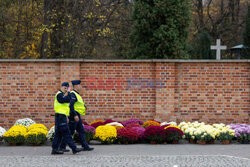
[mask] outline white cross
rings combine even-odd
[[[221,50],[226,50],[227,48],[227,46],[221,46],[221,40],[219,39],[217,39],[216,46],[211,46],[211,50],[216,50],[216,59],[219,60],[221,59]]]

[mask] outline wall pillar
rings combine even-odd
[[[161,120],[176,121],[176,117],[172,114],[175,112],[176,106],[175,92],[176,92],[176,82],[176,63],[165,63],[157,62],[156,65],[156,81],[158,81],[161,83],[161,87],[156,89],[156,112],[155,119],[160,121]]]

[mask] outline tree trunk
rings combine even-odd
[[[43,32],[41,41],[40,56],[40,57],[44,59],[48,57],[48,34],[47,29],[49,25],[49,15],[48,11],[49,13],[50,4],[50,0],[44,0],[44,24],[46,28]]]

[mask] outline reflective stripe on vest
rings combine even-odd
[[[82,98],[77,92],[73,91],[70,93],[74,93],[77,98],[77,100],[74,104],[74,108],[76,112],[77,111],[80,115],[85,115],[85,105],[84,104],[86,103],[84,103]]]
[[[65,116],[69,116],[70,109],[69,107],[69,103],[59,103],[57,99],[57,95],[62,92],[58,91],[55,97],[54,103],[54,107],[55,113],[67,115]]]

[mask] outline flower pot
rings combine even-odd
[[[126,142],[120,142],[120,144],[128,145],[129,144],[128,141],[124,141]]]
[[[206,141],[198,141],[198,144],[202,145],[206,145]]]
[[[207,143],[209,144],[214,144],[214,142],[216,141],[212,140]]]
[[[225,140],[221,141],[221,143],[225,145],[230,144],[230,140]]]
[[[240,144],[249,144],[250,142],[250,141],[246,140],[244,140],[240,142],[242,143]]]
[[[40,144],[34,143],[33,142],[33,146],[40,146]]]
[[[191,139],[189,141],[190,144],[196,144],[196,141]]]
[[[155,141],[150,141],[150,144],[157,144],[157,142]]]
[[[172,141],[172,144],[178,144],[179,142],[177,139],[176,141]]]
[[[10,143],[11,146],[16,146],[16,143]]]

